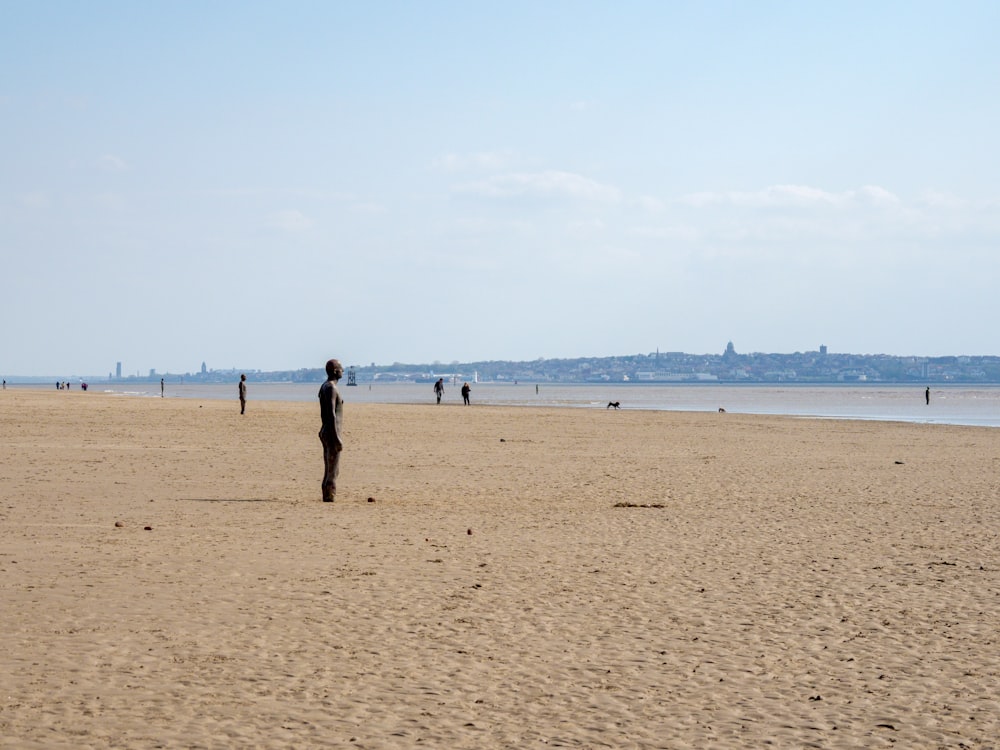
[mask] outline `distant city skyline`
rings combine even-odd
[[[795,352],[738,352],[733,342],[728,342],[723,352],[705,353],[659,351],[572,358],[538,358],[531,360],[426,361],[367,363],[346,363],[351,379],[357,374],[361,381],[390,374],[404,380],[459,370],[466,375],[491,379],[532,379],[580,382],[587,380],[621,380],[635,382],[678,382],[711,380],[759,382],[778,381],[795,382],[912,382],[916,380],[994,384],[1000,383],[1000,355],[901,356],[830,351],[826,345]],[[211,367],[203,360],[198,370],[126,372],[118,361],[115,371],[108,374],[73,372],[68,377],[94,381],[153,381],[164,377],[171,381],[227,382],[239,373],[281,381],[321,379],[325,377],[322,366],[317,365],[271,370],[248,366]],[[66,374],[39,375],[11,374],[12,382],[63,379]]]
[[[289,3],[58,2],[5,4],[0,33],[0,205],[1,297],[0,372],[21,375],[126,372],[196,372],[201,362],[274,371],[316,365],[335,355],[344,362],[528,360],[661,350],[709,353],[732,339],[744,351],[795,352],[827,344],[831,351],[922,356],[1000,353],[996,283],[1000,271],[1000,102],[998,98],[1000,3],[990,2],[731,3],[724,0],[508,3]]]

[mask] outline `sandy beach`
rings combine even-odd
[[[251,400],[241,418],[234,384],[232,402],[11,390],[0,392],[3,456],[0,462],[0,744],[5,748],[412,748],[760,748],[993,748],[1000,744],[1000,429],[718,414],[513,407],[353,404],[345,390],[345,448],[337,503],[320,503],[321,454],[316,404]]]

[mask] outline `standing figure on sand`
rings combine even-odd
[[[461,388],[461,392],[463,399],[464,405],[470,405],[470,398],[471,388],[468,382],[465,382]]]
[[[437,404],[440,404],[444,391],[444,387],[443,378],[439,378],[435,383],[433,387],[434,392],[436,396],[436,400]]]
[[[928,386],[925,390],[925,401],[926,405],[929,405],[930,401],[930,389]]]
[[[337,385],[343,374],[343,369],[338,359],[330,359],[325,366],[327,378],[319,390],[319,398],[322,424],[319,435],[323,448],[325,470],[322,485],[322,502],[334,502],[336,493],[336,481],[339,474],[339,461],[343,446],[341,427],[342,427],[342,400]]]
[[[246,395],[247,395],[246,374],[241,374],[238,389],[240,405],[240,411],[241,415],[245,413]]]

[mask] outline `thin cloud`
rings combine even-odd
[[[120,157],[112,154],[102,154],[97,161],[97,166],[102,170],[108,172],[123,172],[129,169],[128,163]]]
[[[666,202],[653,196],[643,195],[636,199],[636,204],[645,211],[651,213],[660,213],[664,211],[667,206]]]
[[[808,186],[798,185],[773,185],[758,191],[748,192],[699,192],[686,195],[681,199],[681,203],[696,208],[702,208],[714,206],[732,206],[744,208],[780,208],[843,207],[855,204],[862,204],[886,207],[900,204],[899,198],[889,191],[878,186],[864,186],[858,189],[835,193]]]
[[[964,208],[968,206],[968,201],[950,194],[934,191],[925,191],[920,195],[920,200],[925,206],[933,208],[954,209]]]
[[[350,205],[348,210],[353,214],[362,215],[379,215],[386,213],[386,207],[380,203],[372,202],[355,202]]]
[[[864,186],[850,195],[875,206],[880,206],[887,207],[900,205],[901,201],[896,195],[878,186]]]
[[[294,209],[286,209],[270,214],[266,219],[265,223],[267,227],[288,232],[301,232],[310,229],[313,225],[313,221],[301,212]]]
[[[607,226],[604,221],[597,219],[582,219],[582,220],[570,222],[567,226],[567,233],[579,239],[590,239],[605,233]]]
[[[515,153],[506,149],[499,151],[487,151],[464,154],[456,153],[449,153],[435,158],[433,164],[436,169],[448,172],[459,172],[473,170],[496,170],[509,167],[515,159]]]
[[[672,242],[677,243],[693,243],[702,239],[704,233],[696,226],[671,224],[663,226],[637,226],[630,230],[630,235],[640,239]]]
[[[621,192],[618,188],[600,183],[577,174],[561,171],[549,170],[537,173],[511,173],[492,177],[488,179],[467,184],[458,188],[459,192],[476,194],[488,197],[503,198],[529,197],[538,198],[559,198],[611,203],[621,200]]]

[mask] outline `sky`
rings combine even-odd
[[[211,369],[278,370],[319,367],[331,356],[351,365],[597,357],[666,351],[720,354],[731,340],[738,352],[828,351],[921,356],[1000,354],[1000,44],[1000,2],[569,1],[441,2],[27,2],[0,0],[0,374],[102,376],[121,362],[125,374],[182,373]]]

